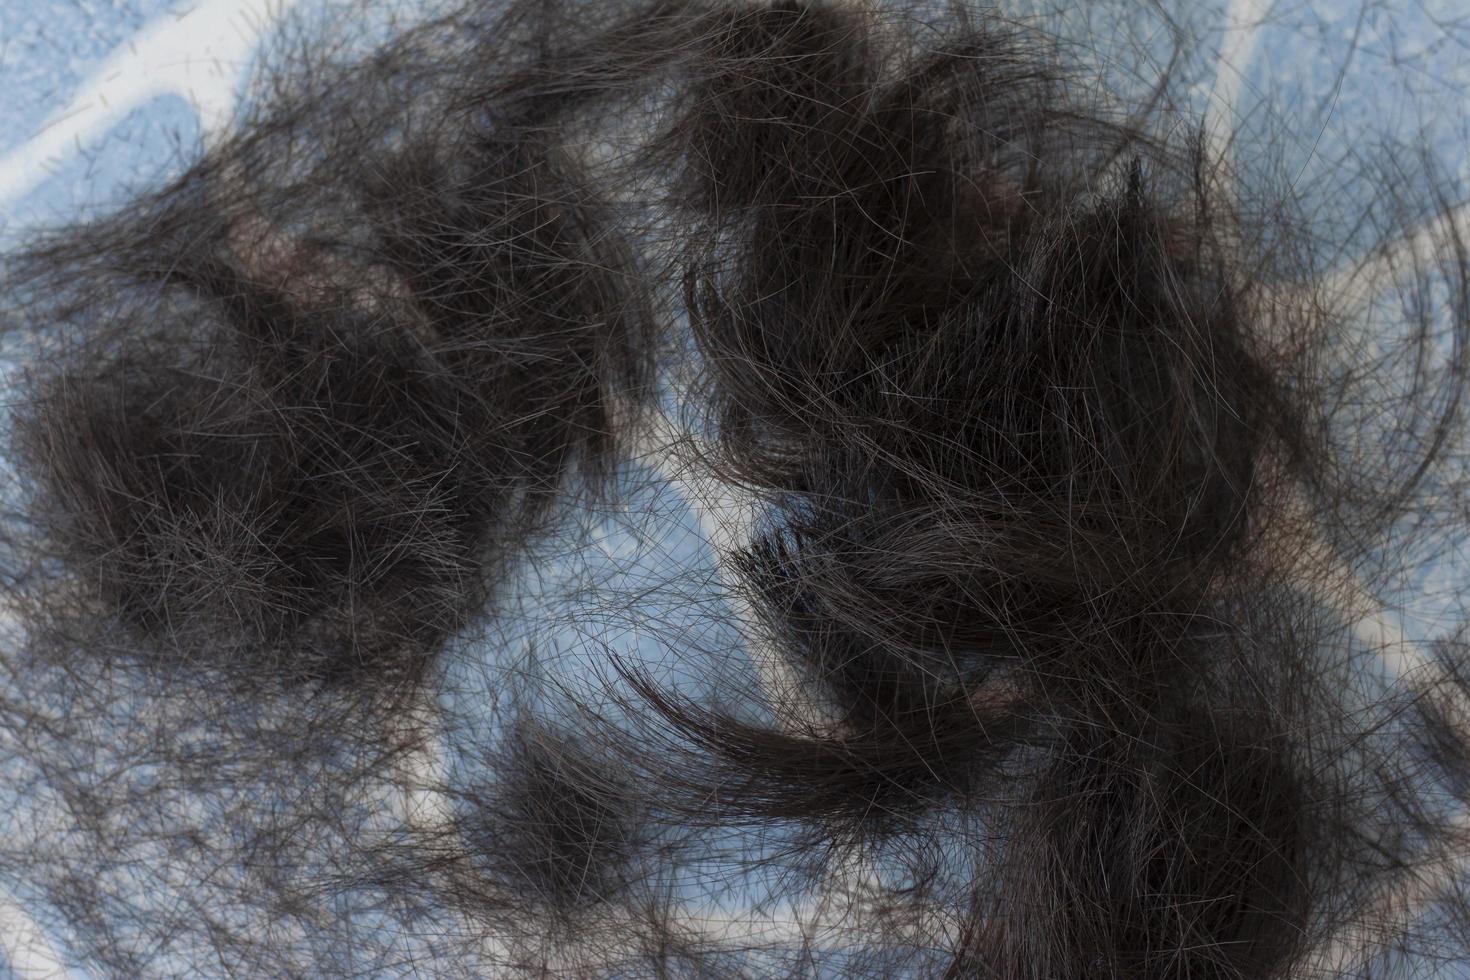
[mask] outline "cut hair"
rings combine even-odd
[[[1268,142],[1229,152],[1164,78],[1150,96],[1122,91],[1044,30],[965,7],[822,0],[468,2],[346,54],[303,27],[282,35],[233,127],[174,178],[97,219],[35,234],[4,259],[0,325],[21,366],[9,373],[4,578],[12,625],[0,646],[0,759],[28,829],[0,847],[0,889],[50,938],[60,961],[100,975],[793,976],[1278,980],[1407,976],[1470,965],[1470,705],[1463,624],[1407,636],[1395,613],[1465,531],[1470,258],[1454,185],[1409,149],[1388,146],[1359,177],[1379,189],[1351,225],[1331,218],[1318,188],[1273,178]],[[1367,256],[1343,278],[1340,253]]]

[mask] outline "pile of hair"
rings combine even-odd
[[[556,496],[575,457],[595,474],[612,449],[616,400],[634,401],[646,381],[648,324],[631,263],[607,228],[599,200],[546,139],[446,105],[432,128],[416,116],[430,107],[383,105],[397,84],[430,84],[386,69],[340,99],[314,94],[307,105],[277,108],[198,164],[169,189],[106,221],[42,246],[21,261],[20,289],[36,293],[25,315],[48,320],[47,356],[27,372],[13,458],[33,477],[34,510],[49,554],[79,570],[84,586],[161,653],[216,658],[313,680],[358,672],[417,672],[424,656],[484,600],[483,569],[503,562]],[[378,102],[358,99],[370,83]]]
[[[1384,975],[1470,961],[1466,884],[1470,703],[1458,630],[1431,644],[1393,638],[1390,605],[1410,557],[1462,532],[1470,259],[1446,198],[1383,198],[1370,257],[1349,285],[1329,281],[1311,193],[1236,170],[1167,103],[1110,100],[1037,31],[970,14],[841,3],[652,0],[640,4],[471,3],[358,53],[285,45],[235,127],[176,179],[105,218],[38,237],[4,264],[11,466],[0,766],[28,823],[0,849],[0,885],[68,962],[110,975],[927,976],[1005,978],[1250,978]],[[630,510],[652,487],[683,497],[734,544],[712,570],[657,553],[653,582],[594,570],[607,533],[652,533]],[[570,669],[547,655],[568,623],[583,641]],[[1437,231],[1401,256],[1391,245],[1425,220]]]

